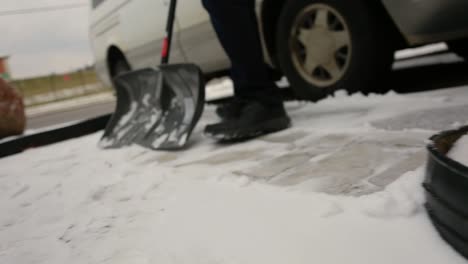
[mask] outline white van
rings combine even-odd
[[[317,101],[338,89],[345,89],[351,93],[360,91],[366,94],[370,92],[386,92],[389,88],[385,79],[391,69],[395,51],[409,47],[445,41],[453,51],[468,59],[468,0],[429,0],[425,1],[393,0],[256,0],[259,22],[267,61],[281,73],[287,77],[296,96],[302,99]],[[162,41],[164,34],[169,0],[91,0],[91,37],[96,59],[96,69],[102,79],[110,84],[110,78],[123,71],[158,65]],[[170,62],[192,62],[198,64],[206,74],[227,69],[229,62],[216,37],[208,16],[202,5],[201,0],[179,0],[176,19],[173,50]]]
[[[159,65],[161,48],[165,32],[169,0],[92,0],[91,23],[90,33],[96,62],[96,69],[101,79],[110,85],[110,77],[129,70]],[[190,61],[198,64],[204,72],[211,72],[229,68],[229,62],[217,39],[206,12],[203,8],[200,0],[178,0],[177,20],[174,26],[174,36],[170,62],[173,63]]]

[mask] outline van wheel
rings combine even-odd
[[[390,70],[393,59],[393,50],[388,43],[393,43],[385,38],[387,27],[382,22],[380,11],[362,0],[349,1],[335,0],[288,0],[285,5],[279,20],[277,37],[278,57],[281,68],[288,79],[297,97],[312,101],[317,101],[339,89],[345,89],[350,93],[361,91],[366,94],[372,91],[383,90],[386,82],[382,79]]]
[[[111,71],[110,71],[112,79],[113,78],[119,75],[130,71],[131,69],[130,65],[129,64],[125,59],[122,58],[117,60],[112,64]]]

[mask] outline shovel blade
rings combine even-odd
[[[100,146],[104,148],[116,148],[136,144],[155,150],[177,150],[185,147],[197,122],[202,114],[205,100],[204,85],[200,69],[192,64],[178,64],[174,65],[163,65],[157,68],[149,68],[135,71],[118,76],[114,81],[117,94],[117,104],[115,112],[107,126],[103,137],[100,142]]]

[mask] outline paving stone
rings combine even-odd
[[[218,165],[245,160],[249,160],[249,161],[261,158],[265,156],[264,151],[265,153],[265,148],[258,148],[256,149],[248,150],[232,151],[214,154],[206,158],[190,162],[176,165],[176,167],[181,167],[189,165],[197,164]]]
[[[468,108],[467,104],[462,106],[453,106],[445,108],[429,109],[417,111],[403,115],[405,116],[398,116],[387,119],[377,121],[372,123],[373,126],[384,129],[389,130],[420,129],[435,130],[445,130],[451,127],[452,124],[459,122],[468,121],[466,113],[468,113]]]
[[[415,170],[425,163],[427,155],[426,150],[422,150],[413,154],[407,158],[395,164],[383,172],[369,179],[369,182],[377,186],[381,187],[385,187],[395,181],[404,174],[409,171]]]
[[[341,194],[355,197],[359,197],[372,194],[381,191],[385,189],[363,181],[353,185],[352,185],[344,189],[343,189]]]
[[[317,191],[332,194],[343,194],[350,193],[353,186],[355,186],[372,175],[375,168],[379,166],[384,162],[388,161],[394,153],[385,151],[378,145],[366,143],[354,143],[349,145],[329,156],[317,162],[308,162],[286,174],[282,175],[278,178],[270,181],[275,184],[285,186],[292,186],[301,184],[308,181],[311,186],[315,186],[313,191]]]
[[[156,158],[159,163],[165,163],[170,162],[175,160],[180,156],[176,153],[169,153],[162,155]]]
[[[279,157],[273,159],[265,162],[256,167],[243,171],[235,172],[236,174],[243,175],[258,179],[263,179],[267,180],[289,169],[293,168],[310,160],[314,156],[307,153],[292,153],[294,154],[289,154]]]
[[[311,134],[309,132],[301,131],[294,131],[296,132],[275,134],[267,136],[260,138],[262,140],[267,142],[278,143],[292,143],[309,135]]]
[[[350,136],[349,134],[330,134],[320,137],[306,138],[297,142],[297,146],[302,149],[311,148],[326,150],[330,150],[337,149],[344,146],[349,143],[353,140],[354,136]]]
[[[374,143],[381,146],[389,148],[418,148],[426,146],[426,140],[434,133],[432,132],[419,131],[415,132],[385,131],[380,132],[376,132],[371,135],[367,135],[365,138],[365,142]]]

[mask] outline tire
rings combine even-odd
[[[391,68],[394,53],[393,42],[389,37],[392,31],[386,17],[382,15],[383,8],[369,4],[370,1],[358,0],[353,1],[331,0],[288,0],[285,4],[279,20],[277,36],[278,58],[280,66],[298,98],[313,101],[317,101],[340,89],[346,89],[350,94],[360,91],[366,94],[373,91],[378,92],[388,91],[385,79]],[[306,63],[309,57],[313,58],[310,63]],[[321,20],[317,17],[327,17]]]
[[[462,57],[466,61],[468,61],[468,39],[462,39],[460,40],[448,42],[448,45],[450,49],[458,55]]]
[[[110,77],[113,89],[114,89],[114,95],[117,96],[116,89],[116,87],[114,83],[114,78],[121,74],[131,71],[131,67],[125,58],[119,58],[111,65],[110,70]]]
[[[119,75],[130,71],[131,69],[131,68],[128,62],[123,58],[119,58],[121,59],[117,59],[112,65],[110,71],[111,78],[113,78]]]

